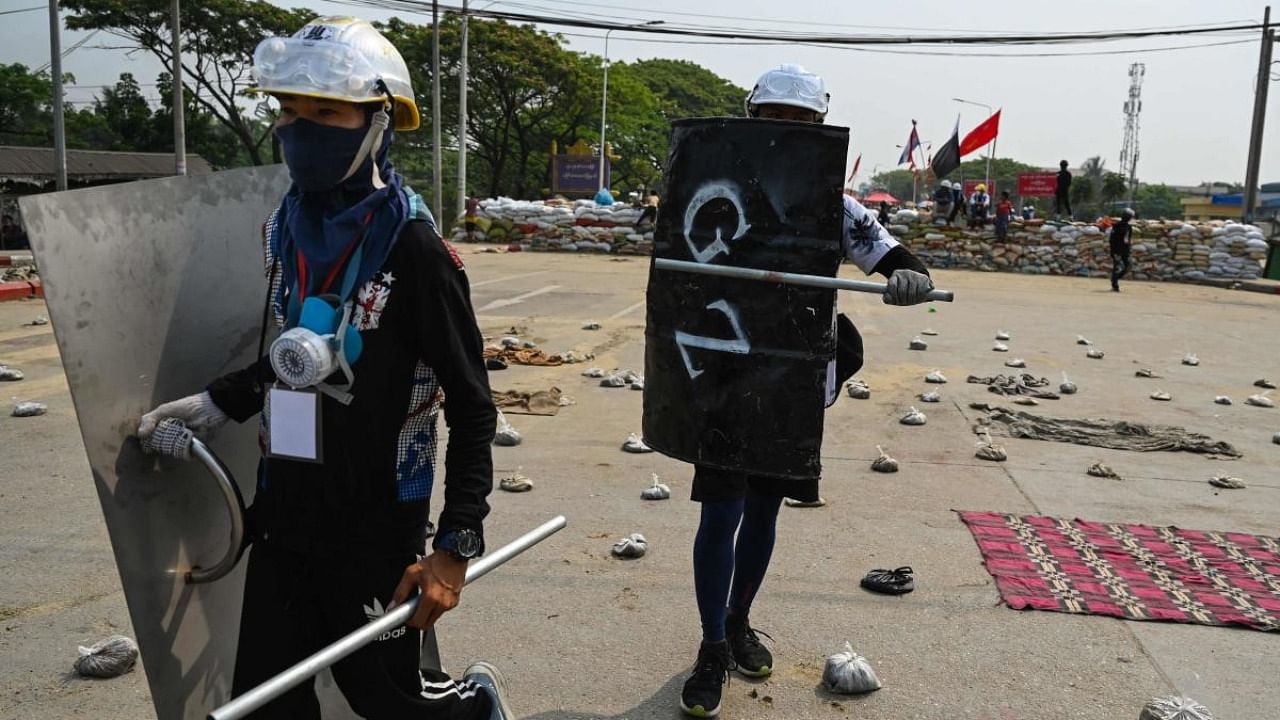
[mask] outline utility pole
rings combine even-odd
[[[1263,32],[1259,66],[1255,90],[1255,101],[1253,113],[1244,195],[1243,220],[1247,223],[1253,223],[1256,208],[1264,124],[1270,77],[1270,68],[1272,60],[1272,50],[1275,43],[1275,34],[1270,25],[1270,6],[1266,6],[1264,13]]]
[[[467,175],[466,162],[468,137],[467,132],[467,97],[468,75],[468,0],[463,0],[462,9],[460,81],[459,108],[459,144],[458,175],[458,193],[457,214],[462,215],[465,211],[467,195]]]
[[[58,0],[49,0],[50,41],[51,55],[51,69],[53,89],[53,121],[55,173],[56,190],[61,191],[67,190],[67,174],[63,92],[60,33],[61,27]]]
[[[175,175],[185,176],[187,172],[184,111],[185,101],[182,77],[180,26],[180,0],[172,0],[171,9],[171,22],[172,84],[172,101],[174,144]]]
[[[432,0],[433,43],[432,52],[432,119],[433,141],[433,209],[437,223],[443,232],[444,212],[442,196],[442,154],[441,131],[441,90],[440,67],[440,36],[438,0]]]

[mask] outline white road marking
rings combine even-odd
[[[531,298],[558,290],[561,286],[555,285],[551,285],[510,298],[493,301],[478,309],[476,312],[481,313],[514,305]]]
[[[546,273],[548,270],[543,270],[491,279],[479,282],[471,283],[469,287],[473,288],[480,287],[492,284],[530,277]]]
[[[615,320],[629,314],[635,310],[645,305],[645,301],[642,300],[608,317],[607,320]]]

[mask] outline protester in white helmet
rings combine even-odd
[[[419,671],[420,633],[459,603],[468,561],[484,552],[483,525],[492,479],[491,445],[496,420],[466,276],[456,252],[442,239],[421,198],[406,187],[387,157],[393,132],[417,129],[419,116],[405,63],[397,50],[367,22],[354,18],[330,17],[313,20],[291,37],[269,37],[254,52],[255,89],[278,100],[281,112],[274,128],[293,184],[262,230],[270,292],[264,314],[273,313],[284,331],[254,365],[214,381],[200,394],[162,405],[142,418],[138,435],[149,438],[165,418],[177,418],[197,432],[209,432],[230,419],[242,422],[260,413],[263,456],[249,521],[251,540],[232,693],[240,695],[416,594],[421,601],[409,627],[398,628],[332,666],[333,675],[351,707],[364,718],[509,719],[498,672],[486,663],[475,663],[458,682],[439,672]],[[436,452],[436,422],[443,391],[448,397],[449,436],[444,500],[432,553],[425,548]],[[253,718],[319,719],[321,710],[310,681],[263,707]],[[319,454],[280,453],[272,437],[314,436]],[[295,402],[312,407],[310,413],[290,411]]]
[[[933,194],[934,204],[933,215],[935,224],[947,224],[952,202],[952,185],[951,181],[943,179]]]
[[[703,635],[697,659],[681,693],[681,708],[694,717],[714,717],[720,712],[722,689],[731,668],[751,677],[765,677],[772,673],[773,659],[748,620],[749,611],[768,569],[775,540],[777,515],[784,496],[808,504],[819,503],[818,480],[781,479],[696,465],[691,498],[701,504],[701,518],[693,550],[694,582]],[[845,256],[866,273],[881,273],[889,279],[883,301],[888,304],[909,305],[925,302],[933,284],[924,265],[894,239],[867,209],[846,193],[842,234]],[[797,65],[784,65],[763,74],[745,101],[749,117],[821,123],[827,114],[829,97],[822,79]],[[828,374],[827,402],[833,402],[841,380],[856,372],[862,361],[861,340],[852,324],[843,315],[837,344],[840,348]]]

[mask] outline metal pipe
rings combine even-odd
[[[58,0],[49,0],[50,43],[51,51],[50,71],[52,76],[53,96],[52,100],[54,153],[55,166],[54,170],[56,190],[63,191],[68,189],[66,154],[61,42],[60,35],[61,27]]]
[[[468,96],[468,37],[469,33],[468,0],[463,0],[462,7],[459,102],[459,150],[457,174],[458,194],[457,215],[462,216],[465,211],[467,196],[467,169],[466,165],[468,136],[467,102]]]
[[[321,671],[372,642],[385,633],[403,625],[411,618],[418,606],[418,597],[389,612],[381,618],[349,634],[208,714],[209,720],[239,720]],[[467,571],[465,584],[469,584],[564,528],[568,522],[564,516],[557,516],[470,565]]]
[[[986,173],[985,184],[991,189],[991,160],[994,153],[996,140],[993,139],[989,151],[986,167]],[[988,112],[988,120],[994,113],[994,108],[987,104],[959,98],[953,98],[953,101],[961,103],[984,107]]]
[[[171,9],[171,22],[172,84],[172,98],[175,174],[185,176],[187,172],[185,129],[185,102],[182,76],[180,26],[180,0],[172,0]]]
[[[438,0],[432,0],[432,25],[433,31],[432,54],[432,119],[433,141],[433,200],[432,209],[441,232],[445,232],[445,215],[442,191],[443,186],[442,167],[441,110],[440,34]]]
[[[654,265],[656,269],[776,283],[881,294],[887,289],[885,284],[866,281],[846,280],[837,278],[719,265],[712,265],[694,262],[655,258]],[[953,292],[934,289],[929,294],[927,299],[935,301],[952,302],[954,298]]]
[[[190,452],[206,466],[210,473],[217,481],[229,511],[230,519],[230,532],[227,552],[217,563],[207,568],[194,567],[186,573],[186,581],[191,584],[208,583],[221,579],[233,570],[243,553],[245,532],[244,503],[243,498],[230,472],[217,456],[201,441],[193,437],[190,444]]]
[[[607,188],[609,184],[605,176],[606,150],[606,121],[609,65],[608,52],[608,44],[609,36],[613,29],[605,31],[604,40],[603,73],[602,102],[600,140],[599,182],[601,190]]]

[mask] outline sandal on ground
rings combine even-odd
[[[861,587],[870,591],[883,594],[896,595],[906,594],[914,590],[913,570],[908,565],[891,570],[885,569],[872,569],[860,582]]]

